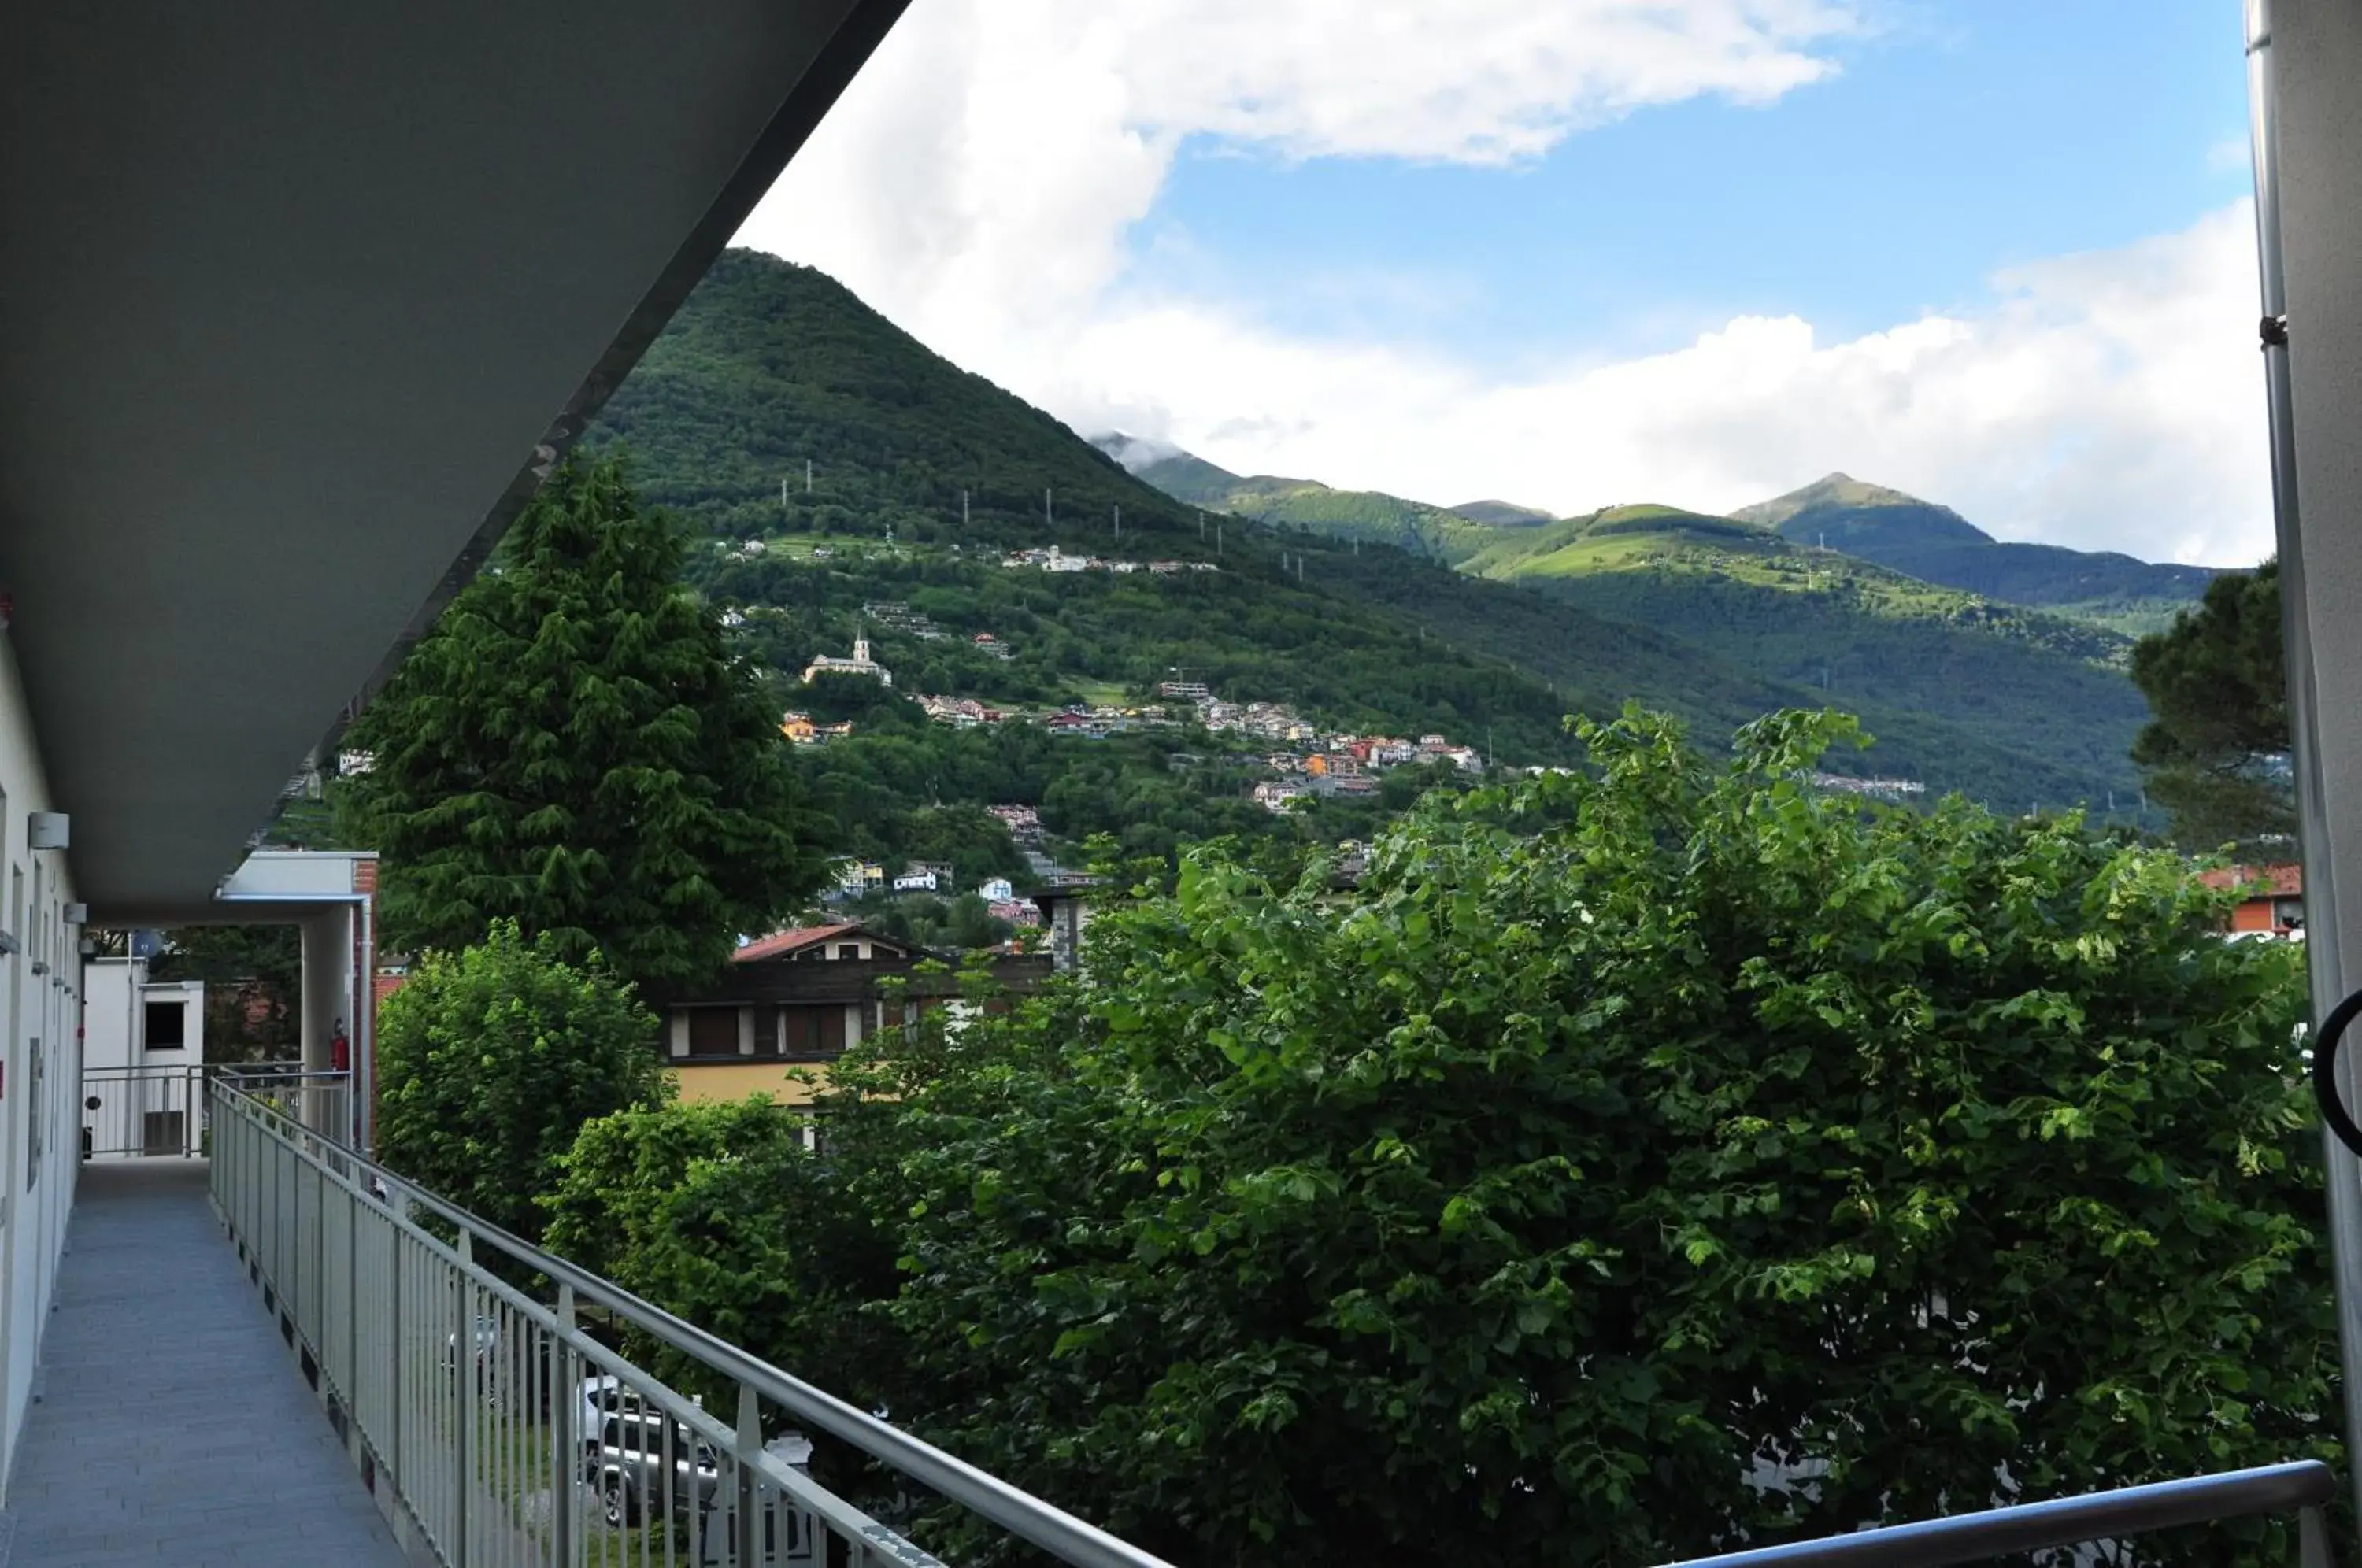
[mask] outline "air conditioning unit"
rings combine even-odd
[[[89,917],[88,904],[83,902],[71,902],[63,906],[63,922],[69,925],[79,926],[87,924]]]
[[[70,846],[70,817],[66,812],[28,812],[28,847],[33,850],[64,850]]]

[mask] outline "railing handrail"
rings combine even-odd
[[[1866,1529],[1853,1533],[1686,1560],[1671,1568],[1933,1568],[2241,1517],[2323,1507],[2335,1496],[2335,1476],[2322,1461],[2303,1460],[2202,1476],[2179,1479]]]
[[[83,1066],[80,1071],[84,1079],[120,1076],[153,1077],[179,1077],[211,1078],[262,1077],[277,1084],[297,1079],[345,1080],[352,1077],[349,1069],[309,1066],[299,1061],[221,1063],[160,1062],[136,1062]]]
[[[335,1148],[341,1162],[467,1232],[473,1242],[491,1244],[559,1285],[570,1286],[579,1300],[593,1302],[817,1427],[1076,1568],[1172,1568],[1171,1564],[906,1432],[712,1334],[602,1277],[527,1242],[351,1149],[331,1134],[311,1133],[307,1137]],[[275,1129],[265,1129],[332,1176],[339,1174]],[[212,1092],[252,1099],[233,1082],[213,1078]]]

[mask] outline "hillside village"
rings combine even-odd
[[[1488,760],[1475,748],[1430,732],[1413,740],[1379,734],[1328,731],[1283,702],[1219,699],[1202,683],[1176,680],[1158,683],[1155,701],[1136,705],[1073,703],[1041,709],[997,706],[971,698],[919,692],[910,697],[932,722],[964,729],[1017,722],[1035,723],[1052,734],[1093,740],[1144,730],[1196,728],[1210,734],[1279,744],[1261,759],[1277,778],[1254,784],[1251,798],[1275,813],[1302,799],[1364,796],[1376,793],[1375,774],[1398,766],[1448,762],[1464,775],[1484,773]],[[817,654],[803,670],[805,685],[825,679],[867,679],[891,689],[892,672],[872,657],[867,639],[856,637],[850,658]],[[851,722],[822,725],[800,709],[782,714],[781,732],[796,745],[819,745],[853,734]],[[913,635],[942,636],[941,631],[922,630]]]

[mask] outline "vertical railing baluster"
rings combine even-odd
[[[735,1434],[737,1439],[735,1547],[734,1558],[737,1568],[752,1568],[756,1562],[756,1532],[757,1459],[762,1450],[758,1399],[753,1387],[740,1384]]]
[[[458,1394],[454,1440],[456,1486],[455,1497],[454,1568],[468,1568],[472,1560],[469,1540],[471,1474],[470,1457],[476,1362],[468,1267],[472,1262],[471,1234],[464,1226],[458,1231],[458,1253],[460,1266],[453,1273],[458,1323],[452,1340]]]
[[[557,1331],[553,1358],[560,1375],[559,1386],[552,1391],[553,1499],[553,1562],[560,1568],[574,1568],[576,1527],[579,1509],[573,1485],[583,1439],[577,1430],[580,1410],[580,1376],[576,1368],[571,1339],[576,1324],[576,1299],[572,1284],[561,1282],[557,1287]]]
[[[362,1402],[359,1392],[360,1364],[359,1352],[361,1281],[360,1245],[362,1213],[358,1180],[345,1187],[347,1286],[345,1353],[341,1369],[348,1408],[358,1420],[358,1411]]]
[[[2323,1509],[2317,1507],[2305,1507],[2299,1514],[2300,1538],[2299,1568],[2335,1568]]]
[[[391,1396],[388,1421],[387,1460],[397,1496],[406,1496],[403,1444],[403,1239],[397,1229],[392,1231],[389,1252],[391,1279],[389,1291],[388,1376]]]

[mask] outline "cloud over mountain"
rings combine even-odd
[[[2269,548],[2250,221],[2244,206],[2223,208],[2179,233],[1998,272],[1986,297],[1837,341],[1800,316],[1744,315],[1631,357],[1605,360],[1574,346],[1507,368],[1369,331],[1346,338],[1316,337],[1220,295],[1149,290],[1132,273],[1127,237],[1153,209],[1182,146],[1197,138],[1253,156],[1497,163],[1532,157],[1604,120],[1700,97],[1767,105],[1834,72],[1830,49],[1866,25],[1857,7],[1812,0],[1469,0],[1451,7],[1366,6],[1345,0],[1146,0],[1117,7],[1065,0],[921,0],[739,238],[832,271],[933,347],[1087,428],[1171,440],[1237,471],[1318,472],[1338,483],[1427,496],[1510,493],[1566,513],[1645,495],[1718,511],[1842,468],[1947,497],[2003,536],[2185,560],[2252,560]]]

